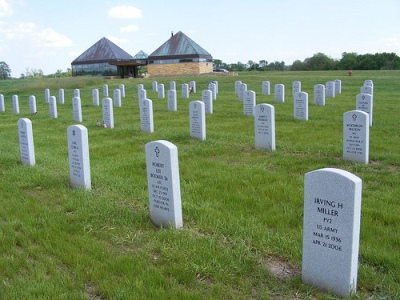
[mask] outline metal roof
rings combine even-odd
[[[174,58],[197,57],[212,59],[212,56],[205,50],[195,42],[183,33],[180,31],[174,35],[172,35],[170,39],[163,44],[152,53],[149,55],[149,59],[157,59]]]
[[[147,59],[148,57],[148,55],[144,52],[142,50],[138,52],[133,58],[134,59]]]
[[[133,59],[133,57],[115,44],[106,38],[104,37],[102,38],[74,60],[71,64],[79,64],[99,62],[106,62],[125,61],[129,61]]]

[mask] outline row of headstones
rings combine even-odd
[[[323,290],[327,290],[341,296],[349,296],[356,293],[361,206],[361,196],[362,182],[360,178],[344,170],[329,168],[306,173],[304,183],[304,211],[302,269],[302,278],[303,282]],[[170,228],[183,228],[183,223],[177,146],[165,140],[160,140],[147,143],[145,147],[149,202],[150,218],[155,225]],[[67,128],[68,146],[68,155],[70,175],[70,187],[75,188],[81,187],[91,190],[91,181],[88,136],[87,128],[82,125],[72,125]],[[23,118],[18,121],[20,140],[21,158],[25,160],[32,156],[33,149],[32,126],[30,119]],[[329,272],[325,269],[329,265]]]

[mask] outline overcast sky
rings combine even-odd
[[[334,59],[340,59],[343,52],[371,53],[394,52],[400,55],[400,0],[337,0],[333,1],[315,0],[249,0],[245,1],[227,0],[204,0],[200,1],[174,0],[162,1],[108,0],[0,0],[0,61],[5,61],[11,69],[13,77],[20,77],[21,73],[26,73],[26,69],[41,69],[46,75],[71,68],[71,62],[104,36],[133,56],[141,50],[150,54],[171,37],[171,32],[181,31],[209,52],[214,58],[230,63],[266,60],[270,62],[283,61],[289,66],[296,60],[303,60],[320,51]]]

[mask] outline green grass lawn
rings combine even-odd
[[[360,244],[357,299],[400,299],[400,136],[399,131],[400,71],[355,71],[350,78],[345,71],[327,72],[250,72],[234,77],[212,76],[111,80],[96,78],[77,78],[0,81],[0,93],[4,95],[6,111],[0,113],[0,299],[335,299],[334,295],[303,285],[301,279],[304,174],[317,169],[331,167],[349,171],[363,180]],[[158,229],[150,223],[144,144],[161,139],[174,143],[178,148],[184,228],[180,230]],[[370,133],[370,163],[365,165],[342,160],[342,120],[344,112],[355,109],[355,100],[365,79],[374,80],[374,118]],[[83,125],[88,128],[92,191],[70,188],[66,127],[73,125],[72,100],[74,88],[80,88],[82,104]],[[234,92],[235,80],[240,80],[257,93],[257,103],[269,103],[275,106],[276,132],[276,152],[254,149],[254,118],[243,115],[243,107]],[[190,138],[188,108],[189,101],[201,99],[201,92],[210,80],[219,80],[219,94],[213,104],[214,114],[206,116],[207,139],[203,142]],[[115,129],[98,128],[95,121],[102,118],[102,109],[92,105],[92,88],[98,88],[101,96],[103,84],[109,84],[109,95],[121,83],[125,83],[126,95],[120,108],[114,107]],[[36,161],[33,167],[20,165],[17,120],[24,117],[32,121]],[[144,84],[149,99],[153,100],[155,133],[141,133],[137,93],[138,83]],[[301,80],[302,90],[309,93],[309,121],[294,120],[293,114],[292,81]],[[342,94],[327,99],[324,107],[313,105],[313,85],[336,79],[342,79]],[[167,111],[167,99],[159,99],[151,89],[153,79],[164,84],[167,92],[171,79],[177,82],[178,112]],[[45,87],[58,99],[58,88],[65,89],[65,105],[58,104],[58,119],[50,119],[48,105],[44,101]],[[198,92],[187,99],[181,99],[181,84],[196,80]],[[285,84],[285,103],[274,103],[273,86],[278,83]],[[38,115],[29,115],[28,95],[36,95]],[[271,96],[261,96],[262,80],[271,81]],[[19,95],[20,115],[12,113],[12,94]]]

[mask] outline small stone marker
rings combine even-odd
[[[168,92],[168,110],[171,111],[177,111],[177,101],[176,90],[172,89],[171,88]]]
[[[121,107],[121,93],[120,89],[116,89],[113,91],[114,99],[114,106],[117,107]]]
[[[80,89],[74,89],[74,97],[80,97]]]
[[[213,114],[213,107],[212,92],[209,90],[203,90],[202,93],[202,101],[204,102],[205,106],[205,113],[212,114]]]
[[[343,158],[346,160],[350,160],[361,163],[368,164],[369,158],[369,115],[365,112],[356,110],[344,112],[343,119]]]
[[[313,171],[305,174],[304,185],[304,214],[302,268],[302,279],[303,283],[325,291],[329,291],[343,297],[348,297],[356,293],[357,283],[360,224],[361,206],[362,180],[353,174],[343,170],[331,168],[326,168]]]
[[[294,118],[300,120],[308,120],[308,93],[304,92],[296,92],[294,95]]]
[[[314,104],[317,105],[321,106],[325,106],[325,86],[322,84],[318,84],[314,85]]]
[[[14,114],[18,114],[20,113],[19,106],[19,100],[18,95],[14,95],[12,96],[13,110]]]
[[[189,98],[189,89],[188,84],[184,83],[186,84],[182,84],[182,98],[185,99]]]
[[[190,81],[189,84],[189,88],[190,92],[196,93],[196,81]]]
[[[50,92],[50,91],[47,87],[44,92],[44,95],[45,103],[48,103],[49,102]]]
[[[201,101],[191,101],[189,104],[189,108],[190,130],[190,136],[197,139],[201,140],[205,140],[206,139],[205,108],[205,104]]]
[[[242,83],[243,82],[238,80],[236,81],[235,82],[235,92],[238,96],[239,95],[240,87]]]
[[[125,97],[125,88],[124,84],[120,84],[119,87],[120,92],[121,90],[121,97]]]
[[[285,94],[285,88],[284,84],[275,84],[274,89],[274,101],[277,102],[283,103],[284,102]]]
[[[103,95],[104,97],[108,97],[108,86],[109,85],[105,84],[103,86]]]
[[[147,99],[145,99],[140,101],[140,116],[141,130],[142,132],[146,132],[153,133],[154,131],[153,109],[152,100],[148,99]]]
[[[356,95],[356,110],[364,111],[365,112],[369,114],[369,126],[372,126],[373,118],[373,96],[370,94],[365,93],[361,93],[361,94]]]
[[[176,82],[175,81],[171,81],[170,84],[170,90],[175,90],[176,92]]]
[[[54,96],[50,96],[49,101],[49,108],[50,118],[58,118],[57,107],[56,97]]]
[[[244,94],[247,90],[247,84],[243,83],[242,82],[239,88],[239,90],[238,97],[240,101],[243,101],[244,97]]]
[[[149,201],[150,213],[150,218],[153,224],[158,227],[163,227],[179,229],[183,227],[181,196],[178,157],[178,151],[175,145],[168,141],[162,140],[150,142],[145,145]]]
[[[274,106],[267,104],[259,104],[254,107],[255,135],[255,145],[256,149],[266,149],[270,151],[275,151],[275,115]]]
[[[262,84],[262,95],[270,95],[270,82],[268,81],[263,81]]]
[[[139,103],[144,100],[147,99],[147,91],[145,89],[141,89],[138,91],[138,95]]]
[[[249,90],[244,92],[243,101],[243,109],[244,115],[249,116],[254,116],[254,108],[256,104],[256,93],[253,91]]]
[[[0,112],[4,112],[5,111],[4,96],[3,94],[0,94]]]
[[[64,104],[65,102],[64,89],[59,89],[59,94],[58,92],[59,98],[59,104]]]
[[[20,147],[20,156],[22,164],[31,166],[35,165],[35,157],[33,137],[32,124],[31,120],[27,118],[22,118],[18,120],[19,143]]]
[[[334,79],[335,89],[335,95],[337,95],[341,94],[341,80],[337,79],[335,81]]]
[[[138,94],[140,90],[143,89],[144,89],[144,88],[143,84],[138,84],[137,87]]]
[[[332,81],[328,81],[330,82],[326,82],[326,97],[331,98],[335,98],[335,83]]]
[[[37,112],[36,101],[36,97],[34,95],[30,95],[28,99],[29,101],[29,106],[31,115],[32,114],[36,114]]]
[[[107,97],[102,99],[102,110],[103,122],[103,126],[107,128],[114,128],[114,119],[113,108],[112,99]]]
[[[165,93],[164,84],[158,84],[158,98],[160,99],[164,99],[165,97]]]
[[[292,84],[292,94],[294,97],[295,93],[302,91],[301,90],[301,82],[299,81],[294,81]]]
[[[152,91],[154,92],[158,92],[158,85],[157,81],[153,81],[152,84]]]
[[[215,100],[216,100],[217,96],[217,87],[215,83],[212,82],[208,84],[208,88],[211,92],[212,94],[212,99]]]
[[[92,89],[92,104],[95,106],[99,106],[99,90],[97,89]]]
[[[68,152],[70,175],[70,186],[73,188],[78,188],[82,187],[89,190],[91,189],[91,181],[90,166],[89,153],[88,136],[88,132],[86,127],[82,125],[72,125],[67,128],[68,146]]]
[[[80,97],[73,97],[72,101],[73,115],[73,120],[76,122],[82,122],[82,114],[81,101]]]

